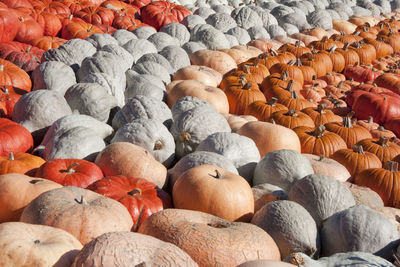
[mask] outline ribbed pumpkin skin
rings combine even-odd
[[[11,152],[25,152],[29,150],[33,147],[33,140],[32,136],[28,130],[22,126],[12,121],[5,118],[0,118],[0,156],[7,156]]]
[[[317,253],[314,255],[318,255],[320,247],[320,241],[317,226],[314,220],[307,210],[300,205],[292,201],[282,200],[268,203],[255,214],[251,222],[265,230],[272,237],[279,247],[282,258],[285,259],[291,253],[300,251],[308,254]]]
[[[137,266],[143,264],[150,266],[183,266],[194,267],[198,266],[189,256],[175,245],[162,241],[150,236],[129,232],[110,232],[102,235],[85,245],[84,247],[76,257],[72,267],[78,267],[95,266],[99,267],[116,266],[124,267],[133,266]]]
[[[288,200],[294,201],[302,205],[309,212],[316,222],[319,228],[324,220],[336,213],[355,205],[354,199],[349,189],[340,182],[331,177],[317,174],[309,175],[298,181],[293,185],[288,195]]]
[[[196,211],[177,209],[167,209],[151,215],[141,226],[138,232],[152,236],[167,242],[175,244],[187,253],[201,266],[236,266],[246,261],[258,259],[265,259],[280,260],[280,255],[278,247],[271,237],[264,231],[258,227],[247,223],[229,222],[212,215]]]

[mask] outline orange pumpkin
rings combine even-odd
[[[45,163],[45,160],[37,156],[32,155],[27,153],[20,152],[14,153],[10,152],[8,156],[4,156],[0,157],[0,174],[15,173],[25,174],[29,175],[33,175],[40,166]]]
[[[326,109],[327,105],[325,104],[319,104],[317,108],[311,107],[306,108],[301,111],[306,114],[311,117],[311,118],[314,122],[316,126],[321,125],[332,122],[341,122],[342,120],[341,116],[336,115],[330,110]]]
[[[364,150],[372,153],[376,155],[381,161],[383,165],[388,161],[392,160],[394,157],[400,154],[400,146],[390,141],[389,140],[386,136],[382,136],[378,139],[374,138],[364,139],[358,142],[358,144],[362,146]]]
[[[287,107],[281,104],[277,103],[278,99],[274,97],[272,97],[268,102],[262,101],[256,101],[247,106],[245,110],[244,115],[251,115],[257,118],[258,120],[263,121],[269,121],[271,114],[277,111],[288,111]]]
[[[293,109],[288,110],[290,111],[279,111],[275,112],[271,115],[271,119],[272,119],[278,124],[284,126],[288,128],[293,129],[299,126],[314,127],[315,127],[314,121],[307,115],[301,111],[297,111]]]
[[[29,75],[23,70],[14,64],[7,60],[1,59],[0,60],[0,84],[14,87],[19,88],[26,91],[27,92],[31,91],[32,84]]]

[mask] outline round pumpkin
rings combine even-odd
[[[28,130],[22,126],[8,119],[0,118],[0,156],[4,156],[9,155],[10,152],[16,153],[17,152],[27,152],[33,148],[33,140],[32,136]]]
[[[382,136],[378,139],[364,139],[357,143],[357,144],[362,146],[364,150],[372,153],[376,155],[382,163],[384,165],[387,161],[391,160],[396,156],[400,154],[400,146],[395,143],[390,141],[387,137],[383,136]]]
[[[330,176],[341,182],[345,182],[351,179],[351,175],[344,165],[341,164],[337,161],[331,158],[326,157],[321,155],[319,156],[311,154],[303,154],[303,156],[307,157],[309,160],[313,169],[315,174],[319,174],[326,175]]]
[[[252,190],[247,182],[243,177],[225,170],[217,166],[209,165],[202,165],[190,169],[181,175],[175,183],[172,191],[175,208],[182,209],[196,210],[208,213],[229,221],[241,221],[248,222],[252,218],[254,211],[254,202]]]
[[[13,173],[18,173],[31,175],[35,173],[36,169],[40,167],[41,165],[45,163],[45,160],[37,156],[32,155],[27,153],[19,152],[16,153],[10,152],[8,156],[4,156],[0,157],[0,174]]]

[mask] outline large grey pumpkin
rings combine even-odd
[[[96,48],[89,42],[85,40],[81,39],[71,39],[56,49],[51,49],[45,52],[42,57],[42,62],[49,61],[60,61],[70,66],[75,70],[79,68],[82,62],[86,57],[90,57],[96,52]]]
[[[100,85],[104,87],[109,95],[111,95],[115,97],[117,101],[117,105],[121,107],[125,104],[125,96],[124,96],[126,84],[126,77],[123,73],[119,75],[115,76],[112,76],[106,73],[90,73],[80,81],[83,83],[95,83]]]
[[[86,40],[92,44],[97,50],[101,49],[104,45],[110,44],[114,44],[118,45],[118,41],[109,34],[105,33],[99,34],[99,32],[88,37]]]
[[[243,28],[246,29],[259,25],[263,25],[263,22],[257,13],[249,7],[245,6],[246,7],[241,7],[236,9],[232,12],[232,16],[233,18],[236,22],[238,26]]]
[[[155,62],[163,66],[169,73],[169,74],[173,74],[174,72],[172,67],[170,63],[165,57],[158,53],[150,53],[142,56],[137,62],[137,64],[147,61],[150,61]]]
[[[133,39],[138,39],[136,35],[129,31],[125,29],[117,29],[112,35],[117,41],[120,46],[122,46],[129,41]]]
[[[309,14],[309,16],[307,17],[309,24],[315,27],[319,27],[326,30],[330,29],[333,27],[332,23],[332,19],[330,15],[330,13],[325,10],[318,10]]]
[[[59,118],[72,113],[71,109],[64,97],[56,91],[46,90],[37,90],[25,94],[18,100],[14,107],[12,115],[12,120],[22,125],[35,136],[44,135],[48,127]]]
[[[112,76],[116,76],[121,75],[125,71],[123,65],[121,65],[119,57],[108,52],[103,54],[100,54],[96,57],[88,57],[84,59],[80,68],[77,73],[78,82],[85,78],[88,74],[93,73],[104,73],[108,74]]]
[[[154,27],[148,26],[142,26],[144,27],[140,27],[133,30],[132,33],[136,35],[138,39],[146,39],[153,34],[157,32]]]
[[[309,212],[300,205],[295,202],[285,200],[281,200],[268,203],[255,213],[250,223],[257,225],[268,233],[274,240],[279,248],[281,255],[283,259],[293,252],[302,252],[309,255],[313,254],[318,255],[320,248],[320,240],[317,226]]]
[[[324,221],[321,231],[322,253],[325,257],[336,253],[354,251],[359,251],[373,253],[387,259],[392,259],[392,252],[395,248],[393,242],[400,237],[397,229],[387,218],[366,206],[362,205],[357,205],[343,211],[336,213]]]
[[[369,16],[373,15],[371,14],[373,13],[369,10],[360,6],[354,6],[352,7],[353,13],[354,15]]]
[[[220,31],[216,29],[210,25],[212,27],[197,31],[192,41],[198,41],[204,43],[207,48],[211,50],[222,49],[226,49],[230,48],[229,43],[222,31]]]
[[[205,19],[198,15],[191,15],[187,16],[180,22],[190,30],[188,31],[192,31],[193,28],[197,25],[202,24],[206,24],[206,23]]]
[[[212,9],[208,7],[200,7],[196,9],[193,13],[194,15],[198,15],[205,19],[206,19],[211,15],[215,13],[216,12]]]
[[[198,145],[209,135],[216,132],[230,132],[231,130],[229,124],[223,116],[214,110],[203,106],[198,106],[183,113],[173,123],[170,130],[175,139],[176,147],[176,154],[178,158],[180,158],[189,153],[195,151]]]
[[[337,20],[342,19],[341,17],[336,10],[332,9],[327,9],[324,11],[327,11],[329,13],[332,20]]]
[[[268,32],[262,25],[257,25],[259,26],[254,26],[248,29],[248,32],[252,40],[259,39],[270,39],[270,36]]]
[[[281,187],[284,191],[288,193],[293,184],[298,180],[310,174],[315,173],[308,159],[297,151],[284,149],[270,152],[263,157],[257,165],[254,172],[253,184],[256,185],[265,183],[269,183]]]
[[[236,27],[231,29],[227,32],[227,33],[236,37],[240,45],[245,45],[252,40],[247,30],[244,29],[240,27]]]
[[[289,6],[293,9],[294,7],[299,9],[306,15],[310,14],[309,13],[314,11],[316,9],[312,8],[311,11],[305,2],[307,1],[292,1],[288,3],[288,7]]]
[[[391,2],[391,6],[392,10],[395,10],[400,8],[400,0],[394,0],[392,1]]]
[[[121,47],[121,49],[126,51],[125,52],[129,55],[127,55],[127,59],[125,62],[125,57],[121,53],[117,53],[114,51],[99,50],[91,57],[100,58],[101,58],[113,64],[118,64],[121,71],[121,72],[125,72],[126,70],[130,69],[133,63],[133,57],[130,55],[131,54]]]
[[[200,106],[206,106],[211,109],[214,110],[216,109],[208,102],[202,99],[196,97],[190,96],[186,96],[177,100],[173,105],[171,109],[172,116],[174,121],[178,120],[179,116],[183,113],[193,108]]]
[[[94,161],[98,153],[104,149],[106,145],[103,139],[93,130],[87,127],[78,126],[61,132],[62,131],[57,132],[54,136],[46,146],[44,150],[44,157],[46,160],[55,159],[68,159],[72,158],[79,159],[84,159],[90,161]]]
[[[48,61],[39,65],[32,73],[33,89],[43,89],[54,90],[58,92],[62,95],[64,95],[65,91],[71,86],[76,83],[76,78],[73,69],[64,63],[59,61]]]
[[[231,161],[237,169],[240,175],[244,178],[250,183],[252,182],[254,170],[256,166],[260,159],[259,151],[253,140],[249,138],[235,133],[225,132],[218,132],[210,135],[200,143],[196,150],[197,151],[205,151],[214,152],[220,154],[224,156]]]
[[[158,63],[150,61],[146,61],[136,64],[131,69],[139,74],[146,74],[153,75],[158,77],[166,84],[170,83],[171,79],[170,75],[168,71],[165,67]]]
[[[288,6],[282,4],[282,5],[277,6],[270,11],[271,14],[278,19],[294,12],[292,8]]]
[[[121,61],[119,61],[125,65],[124,69],[126,70],[132,67],[134,61],[133,57],[129,52],[119,45],[117,44],[108,44],[103,46],[102,46],[101,50],[104,51],[111,53],[120,57],[121,59]]]
[[[262,208],[264,206],[269,203],[273,201],[280,200],[286,200],[287,198],[287,194],[279,187],[271,184],[265,183],[263,184],[257,185],[252,187],[252,190],[254,198],[254,212],[256,212]]]
[[[234,8],[231,6],[220,4],[218,5],[213,5],[212,8],[216,13],[225,13],[229,15],[230,15]]]
[[[145,54],[152,53],[157,53],[158,51],[154,44],[149,41],[145,39],[132,39],[123,45],[122,47],[128,51],[133,57],[134,62],[135,62],[141,57]]]
[[[165,85],[161,79],[156,76],[147,74],[138,74],[130,70],[125,73],[126,75],[126,80],[125,99],[133,98],[138,95],[143,95],[157,99],[163,101],[166,97]]]
[[[175,45],[180,46],[180,43],[178,39],[164,32],[157,32],[150,36],[149,36],[147,40],[153,43],[157,49],[159,51],[160,51],[165,47],[169,45]]]
[[[303,16],[297,13],[291,13],[289,14],[284,16],[280,18],[279,19],[279,24],[281,25],[285,23],[289,23],[295,25],[301,32],[303,29],[307,29],[311,27],[307,21],[306,17]],[[291,34],[289,33],[288,33],[289,35]]]
[[[141,118],[156,119],[163,123],[167,128],[170,128],[172,121],[172,115],[170,110],[167,105],[163,102],[157,99],[150,97],[142,95],[138,95],[134,97],[129,99],[128,99],[125,106],[121,110],[117,112],[112,121],[113,128],[117,129],[121,127],[125,124],[137,119]]]
[[[291,254],[286,260],[291,263],[297,265],[302,264],[299,266],[306,267],[338,267],[342,266],[361,267],[396,267],[392,263],[378,256],[369,253],[357,251],[358,252],[337,253],[331,256],[327,257],[323,257],[316,260],[312,259],[310,256],[300,252]]]
[[[299,31],[298,27],[292,24],[288,23],[285,23],[281,25],[284,30],[286,31],[287,35],[291,35],[299,33]]]
[[[235,20],[229,15],[231,14],[223,13],[217,13],[210,15],[206,20],[206,22],[222,32],[226,32],[230,29],[237,26],[237,24]]]
[[[178,39],[180,46],[182,46],[182,45],[190,40],[190,34],[186,27],[183,24],[175,22],[173,22],[163,26],[160,30],[162,32],[166,33],[175,38]]]
[[[73,111],[77,111],[81,114],[89,115],[103,122],[107,122],[111,109],[117,106],[117,99],[113,96],[108,93],[106,88],[99,84],[95,83],[77,83],[69,88],[66,92],[64,96]]]
[[[276,38],[282,36],[287,36],[286,32],[281,26],[277,25],[271,25],[267,28],[269,35],[270,33],[271,38]]]
[[[229,41],[230,47],[238,46],[240,45],[238,40],[235,36],[228,34],[224,34],[227,40]]]
[[[194,26],[192,30],[191,28],[190,35],[190,40],[197,40],[197,39],[196,35],[200,32],[207,29],[215,29],[212,25],[208,24],[198,24]]]
[[[266,27],[265,28],[271,25],[277,25],[278,23],[277,19],[267,10],[264,9],[259,6],[250,6],[260,17],[263,23],[262,26]]]
[[[194,167],[206,164],[211,165],[215,165],[234,173],[238,174],[237,170],[231,161],[225,157],[219,154],[213,152],[201,151],[195,151],[195,152],[188,154],[180,159],[174,166],[174,167],[168,170],[169,180],[168,178],[169,184],[169,188],[171,189],[181,174],[190,169]]]
[[[191,65],[189,56],[188,55],[186,51],[182,48],[178,46],[172,45],[171,45],[164,47],[160,52],[159,54],[166,58],[169,62],[172,67],[173,73],[182,68]]]
[[[186,43],[181,47],[186,51],[186,53],[189,55],[194,53],[200,50],[203,50],[208,48],[203,44],[204,43],[191,41]]]
[[[70,115],[64,116],[54,122],[51,126],[47,131],[39,147],[38,151],[43,150],[46,146],[50,144],[54,138],[56,134],[63,133],[70,129],[80,126],[81,127],[85,127],[89,128],[93,131],[100,137],[104,139],[109,136],[113,133],[113,128],[107,124],[99,121],[90,116],[86,115],[76,114],[72,114]]]
[[[165,126],[159,120],[142,118],[134,120],[131,122],[124,125],[118,129],[110,143],[119,142],[129,142],[144,148],[152,154],[156,160],[160,162],[167,167],[170,167],[174,160],[175,148],[174,138]]]
[[[334,2],[329,5],[329,8],[336,10],[341,16],[342,14],[340,13],[344,13],[349,17],[353,15],[353,11],[350,6],[344,3],[338,2]]]
[[[288,196],[288,200],[294,201],[300,204],[308,210],[316,222],[319,227],[323,221],[332,215],[355,205],[356,204],[353,196],[350,190],[342,183],[331,177],[319,174],[313,174],[305,177],[298,181],[292,186]]]

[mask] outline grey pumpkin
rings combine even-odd
[[[87,38],[86,41],[90,42],[97,50],[99,50],[105,45],[110,44],[114,44],[118,45],[118,41],[111,35],[106,33],[98,34],[100,33],[95,33]]]
[[[151,53],[157,53],[158,51],[154,44],[149,41],[145,39],[132,39],[123,45],[122,47],[128,51],[133,57],[133,61],[134,63],[141,57],[146,54]]]
[[[137,62],[137,64],[147,61],[150,61],[155,62],[163,66],[169,73],[169,74],[173,74],[174,72],[172,67],[169,61],[163,56],[158,53],[150,53],[142,56]]]
[[[186,16],[181,22],[184,26],[186,26],[190,32],[191,32],[196,25],[202,24],[206,24],[206,23],[205,19],[198,15],[188,15],[190,16]]]
[[[137,28],[133,30],[132,29],[132,33],[136,35],[138,39],[146,39],[153,34],[157,32],[154,27],[148,26],[145,26]]]
[[[123,64],[121,65],[119,57],[108,52],[106,53],[101,53],[96,57],[94,56],[85,58],[82,62],[82,64],[77,73],[78,82],[79,81],[83,80],[88,74],[93,73],[104,73],[108,74],[112,76],[117,76],[124,72],[125,72]]]
[[[153,75],[158,77],[166,84],[170,83],[171,82],[171,78],[169,73],[167,69],[159,63],[150,61],[146,61],[136,64],[131,69],[139,74],[146,74]]]
[[[126,88],[124,93],[125,101],[138,95],[143,95],[154,98],[161,101],[165,100],[166,96],[165,86],[162,80],[158,77],[153,75],[145,74],[138,74],[133,71],[129,70],[125,73],[126,77]]]
[[[258,14],[253,10],[249,7],[244,7],[238,8],[233,11],[231,15],[236,22],[238,26],[243,28],[246,29],[259,25],[263,25],[263,22]]]
[[[160,30],[162,32],[164,32],[177,39],[178,39],[180,46],[182,46],[182,45],[190,40],[190,34],[188,30],[183,24],[175,22],[164,25]]]
[[[193,108],[200,106],[206,106],[211,109],[215,111],[215,108],[208,102],[202,99],[196,97],[190,96],[186,96],[177,100],[173,105],[171,109],[172,116],[174,121],[178,120],[179,116],[183,113]]]
[[[240,27],[236,27],[231,29],[227,32],[227,33],[236,37],[240,45],[245,45],[252,40],[247,30],[244,29]]]
[[[172,68],[172,72],[174,73],[180,69],[191,65],[190,60],[190,59],[187,52],[182,48],[178,46],[174,45],[165,46],[159,54],[166,58],[169,62],[170,63]]]
[[[150,36],[149,36],[147,40],[153,43],[157,49],[158,52],[162,50],[163,48],[167,46],[172,45],[180,46],[180,43],[178,39],[164,32],[157,32]]]
[[[237,26],[236,21],[229,15],[231,14],[223,13],[217,13],[210,15],[206,20],[206,22],[214,27],[219,30],[225,33],[226,32],[230,29]]]
[[[116,39],[119,45],[122,46],[129,41],[133,39],[138,39],[136,35],[133,33],[127,30],[123,29],[119,29],[115,31],[112,36]]]

